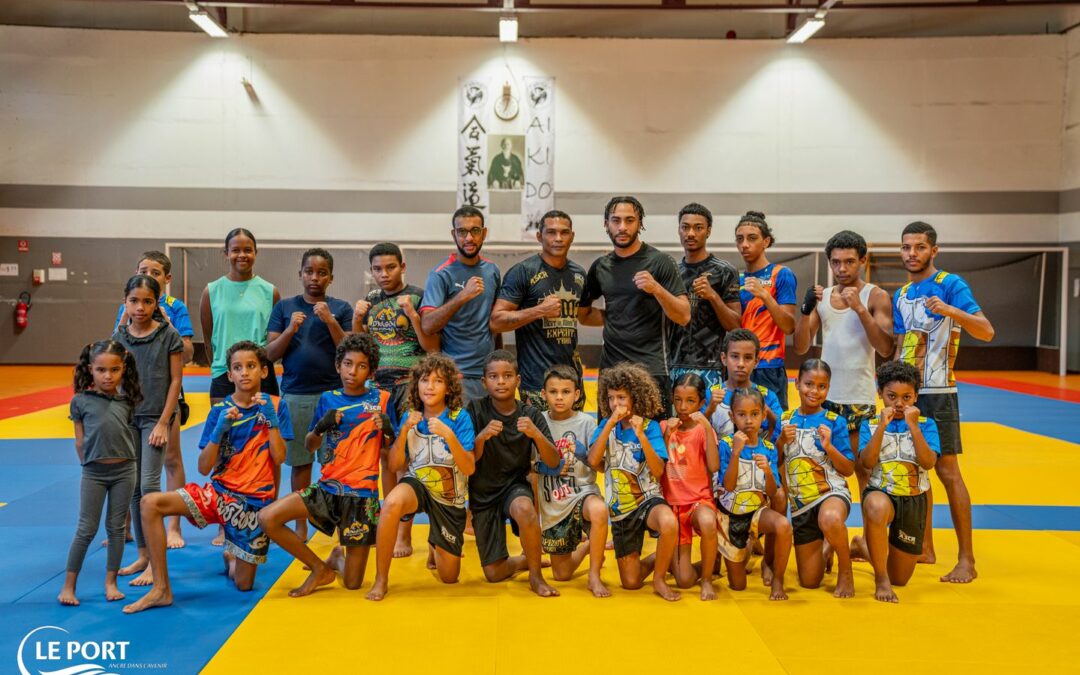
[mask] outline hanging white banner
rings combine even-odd
[[[554,208],[554,77],[526,76],[524,80],[525,86],[526,114],[524,185],[522,192],[522,240],[533,240],[543,214]]]
[[[490,213],[488,183],[486,176],[488,161],[487,137],[490,126],[491,102],[489,81],[485,79],[459,79],[458,151],[457,206],[473,206],[484,212],[486,216]]]

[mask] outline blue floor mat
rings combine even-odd
[[[1023,394],[985,386],[960,383],[958,387],[962,422],[993,422],[1049,437],[1080,444],[1080,404]]]

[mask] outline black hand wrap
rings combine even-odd
[[[812,286],[807,289],[803,302],[800,307],[800,311],[804,316],[808,316],[813,313],[816,307],[818,300],[814,286]]]
[[[323,435],[329,431],[338,427],[337,414],[337,409],[331,409],[323,416],[315,426],[313,430],[316,434]]]

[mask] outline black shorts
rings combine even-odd
[[[889,528],[889,544],[899,550],[912,555],[922,555],[924,535],[927,513],[927,497],[926,493],[910,496],[895,496],[871,487],[867,487],[862,498],[865,504],[867,494],[874,492],[881,492],[887,496],[893,504],[894,516]]]
[[[872,422],[876,416],[876,404],[839,404],[827,400],[821,406],[827,411],[835,413],[844,418],[847,423],[847,429],[849,434],[858,433],[863,421]]]
[[[409,383],[406,381],[385,389],[389,394],[389,398],[388,407],[396,412],[397,420],[403,420],[410,406],[409,401]]]
[[[510,506],[517,497],[525,497],[533,502],[533,490],[528,482],[510,482],[490,506],[482,509],[471,508],[473,526],[482,567],[489,565],[509,557],[505,524],[509,518],[512,530],[514,536],[520,536],[517,523],[510,516]]]
[[[462,557],[463,544],[466,521],[466,512],[464,508],[449,506],[435,500],[421,482],[412,476],[402,477],[400,484],[408,485],[415,493],[418,505],[416,512],[425,512],[430,520],[428,541],[430,545],[435,546],[457,557]]]
[[[542,531],[542,546],[543,552],[553,555],[568,555],[576,549],[582,540],[585,526],[583,511],[584,504],[589,495],[586,495],[579,500],[569,515],[554,525]]]
[[[235,392],[235,385],[228,380],[228,374],[224,373],[212,379],[210,388],[209,397],[212,399],[222,399]],[[273,368],[268,368],[268,376],[261,381],[260,393],[279,397],[280,393],[278,383],[275,372]]]
[[[339,541],[342,546],[370,546],[375,544],[380,508],[378,497],[366,497],[332,494],[323,489],[316,483],[305,488],[299,493],[308,511],[308,520],[319,531],[329,536],[334,534],[335,530],[339,531]]]
[[[747,548],[751,532],[754,528],[756,519],[760,519],[760,512],[769,506],[764,506],[754,512],[742,514],[732,514],[716,501],[717,509],[727,517],[727,537],[734,548],[741,550]]]
[[[786,411],[788,408],[788,378],[786,369],[781,368],[756,368],[751,375],[751,382],[761,385],[772,391],[778,398],[782,409]]]
[[[939,436],[941,455],[957,455],[962,453],[958,396],[955,392],[941,394],[919,394],[915,405],[919,408],[921,415],[936,421]]]
[[[791,517],[793,533],[793,542],[795,546],[811,543],[825,538],[818,524],[818,516],[821,506],[829,499],[837,499],[844,502],[847,513],[850,513],[851,502],[842,496],[834,494],[827,497],[805,511]]]
[[[659,506],[667,506],[666,501],[661,498],[650,498],[636,509],[620,520],[610,523],[616,558],[621,558],[633,554],[641,554],[646,530],[655,538],[659,537],[659,532],[648,528],[647,521],[652,510]]]

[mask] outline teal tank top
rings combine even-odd
[[[230,346],[240,341],[250,340],[261,346],[267,345],[267,326],[273,303],[274,286],[257,275],[245,282],[232,281],[223,276],[209,283],[208,290],[213,320],[213,334],[210,339],[214,358],[211,367],[211,376],[217,377],[227,372],[226,353]]]

